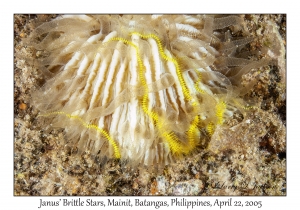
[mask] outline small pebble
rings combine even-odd
[[[25,36],[25,32],[24,34],[23,32],[18,35],[22,38],[26,37]]]
[[[27,106],[25,103],[21,103],[20,105],[19,103],[19,109],[24,110],[28,107]]]

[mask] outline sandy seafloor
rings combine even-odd
[[[183,158],[172,165],[166,166],[161,172],[149,171],[144,168],[121,167],[118,161],[112,160],[100,167],[97,162],[87,154],[81,157],[70,155],[70,151],[65,147],[64,129],[54,129],[49,133],[45,132],[43,125],[37,120],[38,111],[32,106],[29,93],[43,81],[34,65],[20,58],[15,57],[14,62],[14,195],[147,195],[286,195],[286,89],[279,69],[276,65],[253,70],[248,78],[257,77],[258,81],[247,97],[258,103],[260,108],[248,112],[244,119],[237,117],[227,124],[235,129],[224,128],[220,134],[223,138],[219,139],[213,137],[210,142],[210,147],[201,150],[195,155]],[[268,22],[276,26],[281,37],[274,40],[286,46],[286,15],[242,15],[251,34],[255,39],[248,47],[250,51],[259,49],[265,43],[266,31],[264,27]],[[14,15],[14,43],[15,53],[33,57],[37,55],[23,44],[22,39],[27,37],[33,29],[31,22],[37,18],[41,21],[48,21],[56,15]],[[280,63],[286,55],[280,55],[278,59]],[[218,148],[218,152],[215,152],[214,148]]]

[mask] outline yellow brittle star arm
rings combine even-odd
[[[221,125],[223,124],[224,118],[224,113],[226,109],[226,103],[223,101],[219,102],[216,106],[216,115],[218,119],[218,122],[217,123]]]
[[[158,116],[157,114],[149,110],[147,104],[148,106],[148,95],[149,91],[144,74],[145,67],[144,67],[140,54],[138,46],[136,45],[132,42],[123,38],[119,37],[114,37],[107,41],[120,41],[134,48],[135,49],[138,63],[139,71],[139,77],[143,86],[145,90],[145,92],[143,96],[142,104],[142,108],[145,113],[153,120],[155,125],[161,126],[160,122],[159,124]]]
[[[120,159],[121,157],[120,151],[118,146],[115,141],[111,138],[107,131],[104,130],[97,126],[98,125],[90,124],[86,123],[82,118],[76,115],[71,115],[67,113],[60,111],[56,111],[58,112],[53,112],[45,114],[38,115],[38,117],[40,116],[47,117],[51,115],[63,115],[69,118],[70,119],[75,119],[79,121],[83,126],[89,129],[94,129],[98,132],[102,134],[109,142],[113,147],[114,151],[114,155],[116,159]]]
[[[137,32],[133,32],[130,34],[134,34],[139,36],[144,39],[146,39],[153,38],[156,42],[157,43],[159,52],[162,58],[167,61],[171,61],[175,66],[177,75],[185,97],[188,101],[192,100],[192,98],[184,80],[182,74],[181,70],[177,61],[175,58],[169,57],[166,55],[164,51],[160,40],[156,35],[152,34],[144,35]],[[196,105],[194,102],[193,105]]]
[[[108,40],[108,42],[113,41],[120,41],[134,48],[136,52],[139,70],[139,77],[143,86],[145,90],[145,94],[143,95],[142,106],[143,111],[152,119],[155,124],[162,135],[166,140],[173,154],[187,154],[196,147],[195,143],[194,134],[196,130],[199,119],[197,115],[194,120],[193,120],[188,131],[188,144],[184,145],[180,142],[177,136],[172,132],[166,131],[162,126],[161,120],[158,115],[154,112],[149,110],[147,104],[148,106],[148,94],[149,92],[144,73],[145,68],[139,52],[139,47],[132,42],[121,37],[115,37]],[[161,55],[163,59],[173,62],[175,65],[178,77],[181,85],[183,89],[183,92],[187,100],[191,100],[191,97],[189,91],[186,86],[185,82],[182,76],[181,71],[177,62],[176,59],[167,56],[163,51],[161,42],[158,37],[152,34],[146,36],[136,32],[131,34],[135,34],[145,39],[152,38],[156,40]]]

